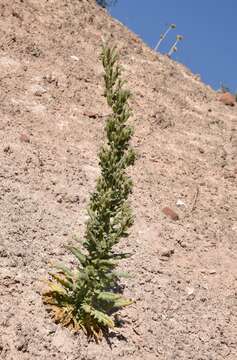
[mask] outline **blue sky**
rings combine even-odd
[[[220,88],[220,83],[222,83],[230,88],[233,92],[237,92],[237,0],[145,0],[117,0],[117,4],[110,9],[110,13],[142,38],[150,47],[154,48],[159,37],[165,30],[168,24],[172,23],[176,23],[176,29],[169,33],[168,37],[162,44],[158,50],[163,53],[168,51],[177,34],[183,35],[184,39],[179,45],[178,52],[174,54],[173,58],[183,63],[191,69],[193,73],[201,75],[201,80],[210,85],[215,89]]]

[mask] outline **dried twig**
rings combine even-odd
[[[198,185],[197,185],[195,193],[193,199],[192,205],[190,211],[191,214],[196,208],[196,205],[199,194],[199,189]]]

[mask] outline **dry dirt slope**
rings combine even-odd
[[[236,157],[237,153],[237,109],[226,107],[217,101],[215,93],[203,84],[183,66],[153,52],[123,26],[111,18],[91,0],[1,0],[0,9],[0,207],[0,358],[8,360],[56,359],[61,360],[91,359],[162,360],[208,360],[237,360],[237,289],[237,242],[237,193],[236,189],[237,173]],[[135,299],[135,304],[119,313],[125,323],[111,335],[110,343],[88,344],[83,334],[75,336],[53,323],[43,306],[40,294],[42,287],[40,280],[46,276],[50,261],[74,262],[72,257],[64,251],[63,245],[68,244],[75,233],[82,237],[86,203],[98,173],[97,152],[103,140],[104,117],[108,112],[103,95],[102,67],[98,61],[101,35],[109,35],[113,42],[119,46],[124,72],[134,96],[132,102],[134,113],[133,123],[135,127],[134,145],[139,156],[132,174],[134,184],[133,205],[136,215],[136,222],[130,238],[120,245],[135,254],[120,266],[133,273],[133,278],[126,281],[125,293]],[[173,221],[161,213],[164,206],[169,206],[179,214],[179,221]],[[178,200],[185,204],[176,206]]]

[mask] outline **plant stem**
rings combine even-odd
[[[171,29],[170,25],[169,27],[164,34],[164,35],[161,36],[154,49],[156,51],[157,51],[159,47],[162,42],[166,37]]]

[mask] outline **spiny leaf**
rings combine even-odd
[[[128,272],[116,271],[113,272],[113,273],[116,277],[121,278],[127,278],[127,279],[132,277]]]
[[[114,326],[115,326],[113,321],[108,315],[103,312],[94,309],[92,313],[92,314],[97,321],[102,325],[106,327],[114,328]]]
[[[66,292],[64,288],[62,286],[51,281],[47,281],[47,283],[50,289],[54,292],[61,294],[66,294]]]
[[[59,274],[49,273],[53,278],[65,288],[71,290],[73,290],[73,286],[72,282],[66,280],[61,276]]]
[[[115,308],[119,308],[127,306],[132,304],[133,302],[132,300],[123,298],[124,297],[120,297],[119,299],[115,301],[113,305]]]
[[[67,278],[71,278],[72,280],[73,276],[73,275],[70,269],[68,268],[63,264],[58,264],[54,265],[54,268],[63,272],[63,275],[64,273],[66,277],[67,275]]]
[[[86,265],[85,264],[87,260],[86,256],[76,247],[70,246],[65,247],[72,252],[82,265]]]
[[[105,292],[100,292],[97,297],[99,301],[100,300],[101,300],[109,302],[114,302],[120,298],[120,295],[110,292],[107,292],[103,291]]]
[[[113,307],[122,307],[130,305],[132,302],[132,300],[127,299],[123,298],[120,294],[117,294],[109,292],[102,292],[97,296],[98,300],[102,300],[112,304]]]
[[[91,306],[90,306],[87,304],[82,304],[81,307],[86,313],[90,314],[92,311]]]
[[[93,263],[99,267],[103,267],[105,266],[110,268],[114,268],[117,264],[118,262],[111,259],[96,259],[92,261]]]

